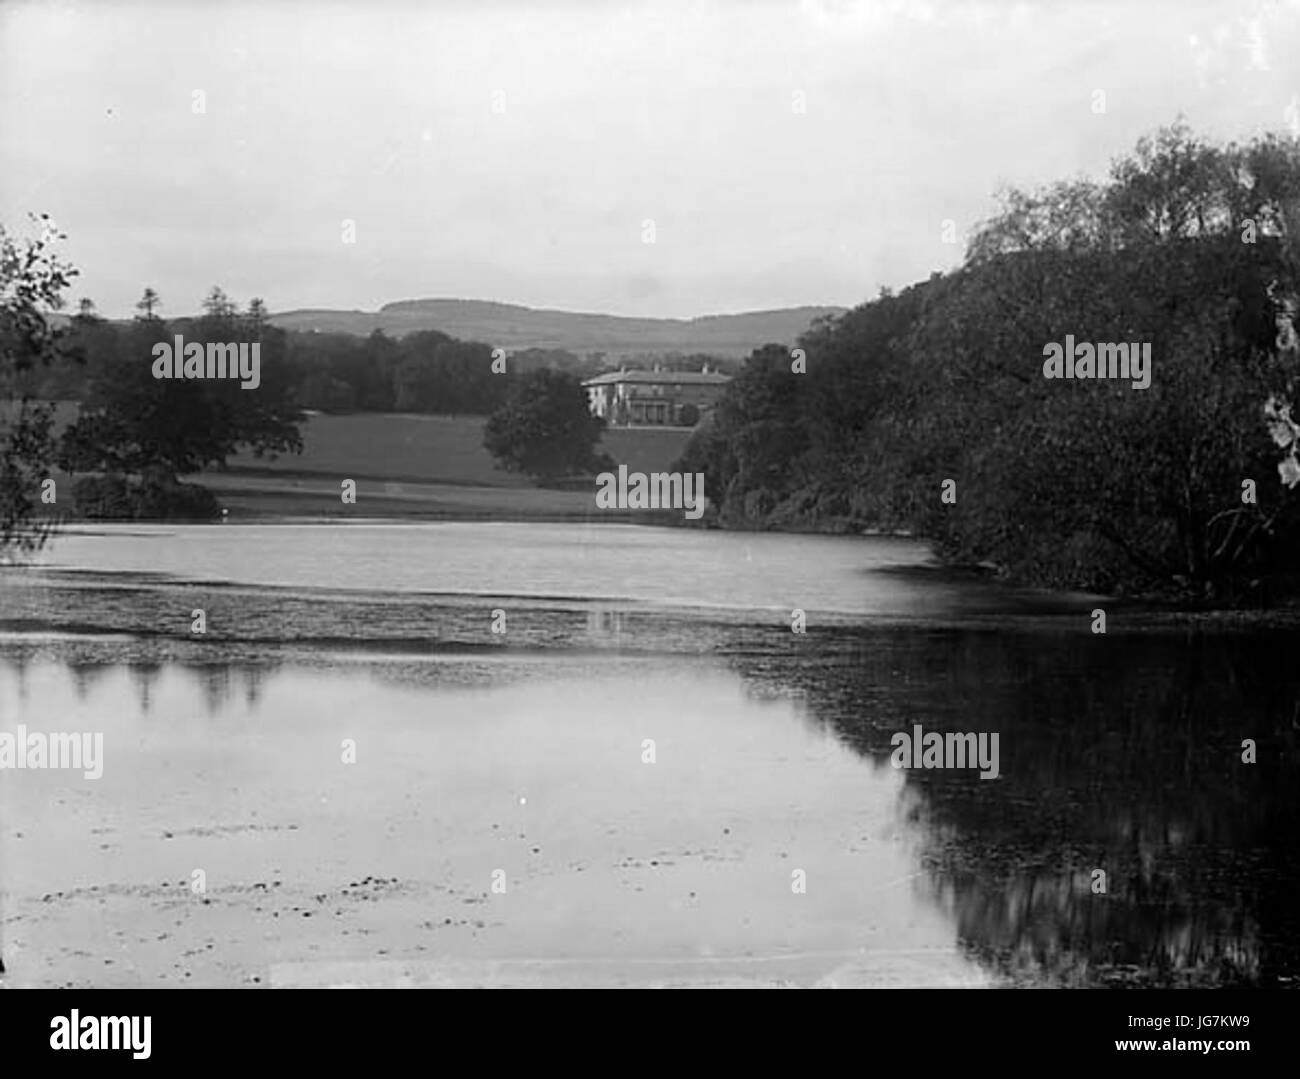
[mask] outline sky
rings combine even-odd
[[[1181,114],[1200,134],[1241,141],[1268,130],[1300,132],[1300,0],[1084,0],[908,2],[841,0],[622,3],[533,0],[216,3],[18,2],[0,5],[0,225],[34,235],[27,213],[48,212],[68,237],[60,249],[81,271],[68,300],[90,297],[108,317],[130,315],[145,285],[158,290],[164,315],[192,314],[215,283],[240,303],[259,295],[273,312],[308,306],[368,310],[405,298],[454,297],[628,315],[683,317],[810,304],[852,305],[959,264],[970,228],[997,210],[997,189],[1105,173],[1112,159]]]

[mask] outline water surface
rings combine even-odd
[[[626,527],[366,524],[107,529],[63,537],[33,568],[0,570],[0,729],[103,730],[107,760],[101,781],[50,771],[0,772],[5,961],[18,985],[496,984],[1175,985],[1292,984],[1297,970],[1297,811],[1294,640],[1284,634],[1090,634],[1090,600],[1020,594],[924,572],[926,551],[904,540],[754,535]],[[926,730],[998,732],[1001,776],[892,768],[890,736],[920,723]],[[1241,739],[1255,739],[1258,764],[1242,764]],[[205,609],[207,634],[191,633],[193,609]],[[791,632],[793,609],[806,613],[807,632]]]

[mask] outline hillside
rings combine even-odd
[[[365,336],[377,328],[394,337],[421,330],[435,329],[460,339],[478,341],[511,350],[529,348],[565,349],[580,354],[597,350],[612,355],[654,352],[704,353],[741,358],[766,343],[793,343],[819,315],[838,315],[846,309],[835,307],[803,307],[683,319],[638,318],[542,309],[485,301],[444,299],[426,299],[389,303],[376,312],[306,309],[278,313],[271,317],[272,324],[291,330],[347,333]]]

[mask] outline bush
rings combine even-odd
[[[78,477],[73,484],[73,496],[78,512],[89,519],[120,520],[151,519],[155,520],[184,519],[208,520],[221,517],[221,506],[212,492],[202,486],[174,482],[144,482],[113,474]]]
[[[119,475],[82,476],[74,481],[72,490],[75,504],[80,514],[90,519],[130,519],[135,516],[133,504],[126,480]]]
[[[196,484],[173,483],[160,486],[142,486],[137,497],[137,517],[149,519],[182,519],[209,520],[221,517],[221,507],[215,495],[205,487]]]

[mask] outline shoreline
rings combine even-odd
[[[359,482],[360,501],[346,506],[318,474],[275,473],[286,482],[268,484],[269,475],[232,474],[233,485],[221,486],[205,475],[201,479],[233,512],[224,520],[135,519],[116,521],[67,515],[58,519],[50,540],[66,535],[111,537],[131,536],[131,529],[263,526],[416,526],[426,524],[543,524],[624,525],[656,529],[683,529],[677,510],[604,510],[596,508],[594,491],[576,492],[551,488],[497,487],[457,483],[386,483],[384,492],[369,495]],[[932,560],[928,563],[876,566],[871,572],[914,582],[972,586],[991,600],[982,610],[945,617],[863,614],[858,624],[868,628],[890,624],[920,629],[1019,628],[1043,619],[1058,625],[1066,618],[1088,618],[1095,607],[1106,611],[1109,633],[1185,631],[1194,632],[1246,632],[1265,629],[1300,630],[1300,603],[1267,608],[1189,606],[1156,597],[1124,597],[1022,586],[1002,580],[988,566],[946,565]],[[806,536],[824,540],[896,542],[926,546],[925,541],[908,534],[880,531],[806,531],[791,529],[738,529],[694,522],[689,531],[736,536]],[[232,584],[275,592],[275,586],[173,576],[162,580],[187,586],[228,587]],[[620,604],[618,597],[505,595],[529,601],[552,599],[583,605],[593,602]],[[21,556],[11,561],[0,560],[0,583],[7,570],[41,569]],[[808,610],[849,621],[858,614],[853,609]],[[92,577],[97,571],[63,567],[53,572]],[[490,589],[456,595],[502,598]],[[431,594],[417,591],[396,593],[431,599]],[[369,594],[363,587],[346,593]]]

